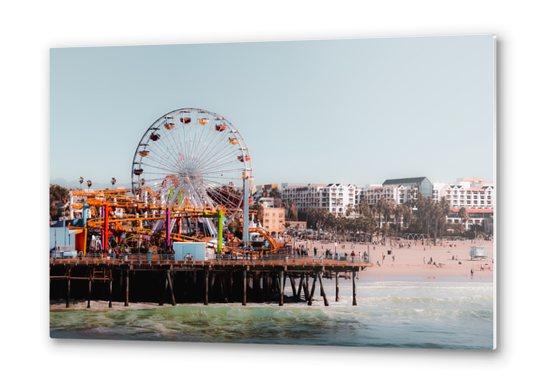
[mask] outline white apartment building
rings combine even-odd
[[[452,209],[465,207],[467,209],[493,209],[493,204],[494,188],[492,184],[481,185],[481,182],[463,181],[466,179],[459,179],[457,183],[448,185],[444,190],[446,198]]]
[[[326,187],[325,184],[309,184],[306,186],[285,186],[282,191],[282,200],[285,201],[289,200],[293,201],[299,211],[304,211],[308,208],[321,208],[321,190]]]
[[[276,199],[269,197],[262,197],[256,202],[261,205],[262,205],[267,208],[274,208],[274,200]],[[279,206],[278,208],[280,208]]]
[[[432,197],[435,203],[440,202],[441,198],[446,196],[446,188],[450,185],[447,183],[440,182],[436,182],[432,184]]]
[[[350,204],[353,207],[359,203],[358,196],[358,188],[352,184],[343,184],[333,183],[328,185],[322,184],[310,184],[307,186],[285,186],[282,192],[282,200],[292,200],[299,211],[304,211],[308,208],[323,208],[334,214],[344,214]]]
[[[341,214],[345,214],[349,206],[353,208],[359,203],[358,194],[358,188],[352,184],[335,184],[333,183],[328,185],[322,189],[321,208],[327,209],[328,211],[337,215]]]
[[[408,199],[408,194],[411,187],[405,187],[401,185],[388,185],[384,186],[380,185],[367,185],[359,190],[359,198],[364,198],[370,206],[376,205],[381,198],[383,198],[388,201],[392,199],[397,203],[405,203]]]

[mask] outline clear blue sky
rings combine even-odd
[[[481,177],[493,182],[494,46],[492,35],[478,36],[246,43],[51,49],[50,108],[50,179],[63,178],[70,182],[81,177],[104,183],[115,177],[120,185],[129,183],[133,155],[141,136],[156,119],[172,110],[188,107],[207,109],[225,117],[240,131],[250,150],[256,184],[280,182],[301,183],[380,183],[389,178],[426,176],[432,181],[452,182],[461,177]]]

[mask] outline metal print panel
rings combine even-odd
[[[51,49],[50,194],[50,334],[52,338],[299,344],[303,345],[491,350],[495,348],[495,258],[494,245],[496,196],[495,173],[495,41],[492,35],[466,36],[80,48]]]

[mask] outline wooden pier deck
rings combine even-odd
[[[224,303],[241,302],[245,305],[249,302],[277,301],[280,306],[284,305],[284,287],[289,279],[292,289],[293,295],[287,298],[291,302],[305,301],[308,305],[312,305],[317,282],[320,286],[320,293],[326,306],[329,305],[322,278],[335,279],[335,300],[339,301],[339,278],[351,279],[353,286],[353,296],[352,305],[357,305],[356,290],[356,275],[373,264],[346,260],[335,260],[305,257],[282,256],[277,260],[248,259],[229,259],[200,261],[174,260],[156,257],[150,260],[146,257],[123,257],[112,260],[105,260],[101,258],[59,259],[50,261],[50,277],[51,299],[64,298],[68,308],[71,300],[84,298],[88,300],[87,308],[90,308],[91,299],[108,299],[110,308],[113,301],[124,301],[124,306],[129,306],[129,302],[157,302],[161,305],[168,300],[173,306],[182,303],[199,303],[220,302]]]

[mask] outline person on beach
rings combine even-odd
[[[395,257],[394,254],[392,257],[392,261],[395,262]]]
[[[471,273],[471,277],[472,277],[474,272],[472,268],[470,272]]]

